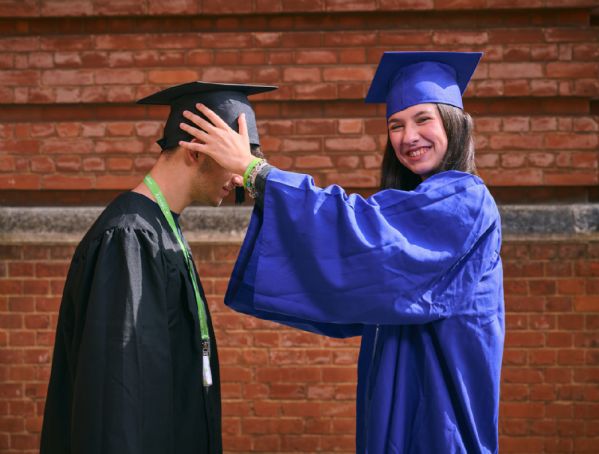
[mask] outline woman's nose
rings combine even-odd
[[[413,126],[406,125],[404,128],[403,142],[406,144],[412,144],[418,141],[419,136],[417,130],[418,129]]]

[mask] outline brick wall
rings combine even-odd
[[[514,453],[595,452],[599,437],[598,343],[599,339],[599,241],[507,241],[503,249],[507,314],[507,334],[502,384],[502,397],[500,419],[501,451]],[[223,306],[222,297],[238,246],[195,243],[194,248],[213,316],[222,365],[224,412],[224,443],[226,452],[352,452],[354,444],[355,385],[358,339],[334,340],[289,329],[234,313]],[[0,250],[0,451],[8,453],[36,453],[50,364],[57,311],[72,245],[4,245]]]
[[[598,19],[594,0],[169,0],[0,0],[0,203],[4,205],[83,205],[107,202],[117,192],[135,185],[156,159],[164,108],[133,105],[134,101],[165,86],[197,79],[275,84],[281,89],[254,98],[264,150],[276,166],[312,173],[319,184],[340,183],[349,189],[368,194],[376,190],[384,135],[383,106],[364,105],[363,98],[383,50],[440,50],[485,51],[485,56],[468,90],[465,105],[475,118],[478,168],[500,203],[596,203],[599,199],[599,74]],[[561,236],[557,239],[510,237],[504,247],[507,329],[500,422],[501,452],[592,452],[599,443],[599,335],[599,244],[596,236]],[[234,314],[222,306],[222,295],[238,246],[195,241],[194,248],[214,316],[222,361],[226,452],[353,452],[356,342],[328,340]],[[0,218],[0,452],[36,453],[60,294],[73,248],[72,242],[43,242],[34,233],[17,241],[5,239]]]
[[[497,192],[506,187],[563,187],[565,192],[587,195],[599,184],[596,98],[599,92],[598,33],[591,7],[594,1],[438,1],[427,0],[230,2],[173,2],[172,16],[164,16],[162,1],[4,1],[0,9],[0,115],[0,188],[3,200],[13,203],[25,194],[30,201],[44,198],[42,191],[111,191],[129,188],[153,164],[165,108],[133,105],[134,101],[165,86],[197,79],[220,81],[277,84],[280,90],[254,97],[266,153],[276,165],[313,173],[320,184],[338,183],[367,192],[376,187],[382,146],[385,140],[383,106],[365,105],[362,101],[383,50],[465,50],[486,52],[466,95],[465,107],[475,115],[478,135],[478,162],[482,175]],[[230,15],[233,10],[247,14]]]

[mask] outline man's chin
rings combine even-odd
[[[222,204],[223,200],[222,198],[218,198],[220,199],[208,200],[205,199],[201,200],[196,200],[194,204],[198,206],[209,207],[218,207]]]

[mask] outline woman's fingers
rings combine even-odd
[[[180,128],[196,139],[198,143],[194,143],[187,141],[180,141],[179,145],[189,150],[202,153],[209,156],[225,169],[240,176],[246,170],[249,163],[253,159],[250,150],[247,122],[244,113],[239,116],[238,121],[240,133],[239,134],[225,123],[219,116],[201,104],[197,105],[202,116],[186,110],[183,114],[186,119],[191,121],[193,126],[184,122],[180,123]]]
[[[216,128],[214,126],[211,122],[192,112],[187,110],[182,113],[184,117],[192,122],[201,129],[205,131],[210,131]]]
[[[182,122],[181,124],[180,122],[180,128],[185,131],[189,133],[193,137],[204,143],[205,143],[207,138],[209,138],[209,135],[203,130]]]
[[[193,142],[179,141],[178,144],[183,148],[202,153],[210,156],[209,147],[208,148],[205,144],[198,142]]]
[[[245,113],[241,113],[238,119],[239,130],[239,134],[247,141],[249,141],[249,135],[248,131],[246,118]]]
[[[212,124],[218,128],[223,129],[230,129],[230,127],[223,121],[221,117],[220,117],[210,109],[204,105],[199,103],[195,106],[201,113],[205,115]]]

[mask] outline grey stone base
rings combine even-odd
[[[506,205],[500,207],[504,240],[509,240],[588,239],[599,240],[599,204],[576,204],[572,205]],[[101,212],[102,207],[0,207],[0,243],[78,243],[85,232]],[[181,222],[187,241],[195,243],[241,243],[248,224],[251,211],[251,207],[190,207],[185,210],[181,217]]]

